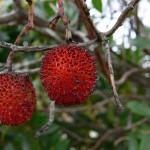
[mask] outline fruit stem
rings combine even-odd
[[[12,71],[12,61],[15,54],[15,52],[13,51],[11,51],[8,57],[7,62],[8,67],[8,71]]]
[[[39,136],[43,133],[50,127],[54,120],[55,104],[55,101],[50,101],[49,112],[49,117],[48,122],[39,129],[35,134],[35,138],[39,138]]]

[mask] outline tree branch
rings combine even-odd
[[[139,121],[133,124],[130,125],[132,126],[121,128],[116,128],[108,130],[105,134],[98,139],[95,145],[91,148],[88,150],[97,150],[105,140],[112,136],[112,135],[120,133],[126,131],[133,129],[139,126],[148,121],[150,120],[147,118],[143,118],[145,119],[142,119]]]
[[[116,81],[116,84],[119,85],[123,84],[126,80],[127,78],[133,74],[141,72],[150,73],[150,68],[133,68],[133,69],[126,71],[118,81]]]
[[[107,71],[108,68],[104,61],[104,60],[101,53],[100,54],[99,50],[101,46],[101,43],[102,41],[100,32],[99,32],[93,23],[93,21],[91,19],[89,10],[86,4],[83,0],[75,0],[75,2],[80,11],[81,15],[84,20],[84,23],[86,28],[88,32],[89,38],[92,39],[97,38],[99,46],[94,49],[95,54],[97,58],[99,64],[102,72],[107,80],[109,81],[109,75]]]
[[[64,8],[62,0],[57,0],[58,5],[58,9],[57,16],[49,23],[49,27],[52,28],[54,28],[56,25],[59,19],[62,18],[62,20],[66,30],[66,43],[70,43],[72,40],[72,36],[71,31],[69,25],[69,21],[67,17],[64,12]]]
[[[23,29],[17,38],[14,44],[16,45],[20,44],[19,43],[22,39],[24,35],[32,29],[34,25],[33,24],[33,4],[32,0],[25,0],[28,2],[29,8],[28,19],[28,23]],[[11,51],[7,59],[8,69],[8,71],[12,71],[12,63],[15,53],[15,51]]]
[[[105,98],[105,99],[92,105],[88,106],[81,106],[68,108],[60,107],[59,108],[57,107],[55,108],[55,112],[60,113],[64,112],[67,113],[72,113],[83,112],[87,111],[96,110],[100,109],[105,106],[112,101],[113,101],[113,97],[108,97],[110,98]],[[146,95],[148,96],[139,95],[135,95],[131,94],[133,95],[120,95],[120,98],[125,99],[134,99],[143,101],[143,99],[145,100],[149,100],[150,98],[150,96]],[[93,95],[97,95],[99,91],[97,91],[93,93]],[[40,111],[49,112],[49,110],[48,110],[42,110]]]
[[[113,29],[108,30],[110,31],[105,32],[106,36],[108,37],[112,35],[122,24],[130,12],[134,9],[136,5],[140,0],[133,0],[133,1],[129,3],[125,9],[123,11],[119,17],[117,21],[113,27],[111,28]]]
[[[50,101],[50,103],[49,110],[50,108],[49,113],[49,119],[47,123],[38,130],[35,134],[35,138],[40,138],[38,137],[42,134],[50,127],[54,120],[54,116],[55,106],[55,101]]]
[[[54,45],[40,46],[21,46],[13,45],[13,44],[2,41],[0,41],[0,48],[5,48],[11,51],[20,52],[34,52],[45,51],[50,49],[58,45]],[[97,41],[97,39],[93,39],[95,40],[91,40],[87,42],[82,43],[78,43],[75,45],[80,46],[81,46],[85,47],[96,43]],[[74,43],[71,44],[74,45]]]
[[[114,71],[113,70],[111,57],[109,43],[108,45],[108,40],[105,34],[102,34],[102,44],[105,51],[107,55],[108,69],[109,69],[110,79],[111,84],[114,96],[117,106],[122,110],[124,109],[124,108],[123,104],[122,104],[116,89],[114,77]]]

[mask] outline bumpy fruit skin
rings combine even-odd
[[[42,64],[40,74],[41,80],[44,87],[51,99],[60,105],[66,105],[66,106],[78,104],[85,102],[93,90],[95,86],[96,80],[96,66],[94,57],[86,50],[81,47],[66,45],[61,45],[53,48],[45,55],[42,60]]]
[[[1,124],[12,125],[18,125],[26,122],[30,120],[34,111],[35,111],[36,98],[34,89],[31,81],[30,80],[28,75],[27,74],[11,72],[6,73],[0,74],[0,122]]]

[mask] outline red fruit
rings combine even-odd
[[[9,72],[10,73],[6,73],[0,74],[0,122],[1,124],[14,125],[22,124],[31,119],[32,115],[35,110],[35,92],[31,81],[30,80],[28,75],[26,74],[21,73]]]
[[[51,99],[60,105],[70,105],[84,103],[94,89],[96,81],[96,69],[95,60],[93,56],[86,50],[80,47],[75,46],[63,45],[59,45],[61,46],[57,46],[54,48],[50,49],[50,53],[49,51],[42,60],[42,65],[40,73],[41,77],[42,83]]]

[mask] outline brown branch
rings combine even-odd
[[[70,43],[72,40],[72,36],[71,31],[69,25],[69,21],[67,17],[64,12],[64,8],[62,0],[57,0],[58,6],[58,12],[56,17],[51,21],[50,20],[49,26],[50,28],[54,28],[56,25],[59,19],[62,18],[62,20],[66,30],[66,43]]]
[[[54,45],[40,46],[21,46],[13,45],[13,44],[2,41],[0,41],[0,48],[5,48],[11,51],[20,52],[34,52],[45,51],[50,49],[58,45]],[[90,41],[82,43],[78,43],[75,45],[80,46],[81,46],[85,47],[96,43],[97,41],[97,39],[93,39],[95,40],[90,40]],[[70,43],[73,45],[74,45],[74,43]]]
[[[16,45],[20,44],[19,43],[22,39],[24,35],[28,32],[33,29],[34,26],[33,21],[34,14],[33,13],[33,4],[32,0],[26,0],[28,3],[29,9],[28,18],[28,22],[26,26],[24,27],[22,31],[17,38],[14,44]]]
[[[14,9],[22,9],[21,1],[19,0],[13,0],[14,4]]]
[[[124,131],[123,130],[122,128],[114,128],[116,129],[111,129],[109,130],[97,140],[95,145],[88,150],[97,150],[105,140],[106,140],[111,136],[115,134],[117,134]]]
[[[113,52],[112,47],[110,47],[111,53],[115,55],[121,60],[123,60],[123,62],[125,62],[131,66],[138,68],[141,66],[137,64],[138,63],[132,62],[132,60],[130,60],[122,55],[123,54],[116,54],[118,53],[114,51]]]
[[[15,53],[14,51],[11,51],[7,59],[8,71],[12,71],[12,61],[14,57]]]
[[[53,40],[54,40],[60,43],[64,43],[64,40],[60,37],[61,36],[57,34],[61,32],[62,32],[66,29],[62,26],[58,25],[56,28],[56,32],[55,32],[49,28],[48,27],[49,22],[35,15],[34,18],[34,25],[35,25],[33,29],[41,34],[50,38]],[[9,27],[15,26],[18,25],[22,25],[24,26],[26,24],[27,20],[27,14],[22,10],[24,9],[18,10],[16,10],[9,14],[9,13],[4,14],[0,15],[0,26]],[[73,30],[72,32],[73,36],[78,38],[81,39],[83,38],[78,34],[79,33],[75,31],[77,30]],[[86,38],[86,35],[85,36]]]
[[[75,0],[75,2],[79,9],[80,9],[81,15],[85,22],[85,25],[89,34],[89,37],[93,39],[95,37],[96,37],[100,40],[98,41],[101,41],[101,38],[99,33],[100,33],[93,23],[93,21],[91,19],[89,10],[86,4],[83,0]]]
[[[49,113],[49,119],[47,123],[38,130],[35,134],[35,138],[40,138],[38,137],[42,134],[50,127],[54,120],[55,104],[55,101],[50,101],[50,103],[49,110],[50,108]]]
[[[117,105],[122,111],[124,108],[123,104],[122,104],[119,96],[116,89],[114,77],[114,71],[113,70],[111,57],[109,43],[108,45],[108,40],[105,34],[103,34],[102,37],[102,44],[105,51],[107,55],[108,67],[110,76],[110,80],[113,91],[114,97]]]
[[[37,59],[30,61],[22,63],[13,64],[12,69],[13,67],[13,71],[14,70],[17,72],[26,73],[30,74],[39,72],[40,70],[40,68],[29,69],[28,67],[35,64],[40,63],[42,60],[42,58],[38,58],[40,59]],[[0,73],[5,72],[5,69],[7,69],[7,64],[5,63],[0,63]],[[28,68],[27,69],[23,69],[19,70],[17,70],[24,67]]]
[[[70,113],[90,111],[100,109],[105,106],[112,101],[113,101],[113,97],[108,97],[110,98],[105,98],[105,99],[92,105],[88,106],[78,106],[69,108],[68,106],[68,108],[60,107],[55,108],[55,112],[60,113],[64,112],[66,113]],[[127,100],[130,99],[134,99],[143,101],[143,99],[145,100],[149,100],[150,98],[150,96],[136,95],[131,94],[133,95],[120,95],[120,98],[127,99]],[[47,113],[48,112],[50,111],[48,110],[41,110],[43,113],[43,111]],[[98,92],[94,92],[93,95],[96,95],[100,92],[96,91]]]
[[[26,69],[20,70],[16,70],[16,72],[25,73],[31,74],[38,73],[40,70],[40,68],[36,68],[32,69]]]
[[[87,106],[78,107],[70,108],[56,108],[56,112],[72,112],[70,113],[75,112],[80,112],[92,110],[98,109],[104,106],[109,103],[112,99],[113,98],[110,98],[106,99],[93,105]]]
[[[115,147],[116,146],[122,142],[128,140],[128,137],[127,136],[124,136],[120,137],[116,140],[114,142]]]
[[[123,23],[124,21],[127,17],[130,12],[134,9],[136,5],[140,0],[134,0],[127,5],[127,6],[122,12],[114,26],[113,25],[112,29],[108,30],[110,31],[105,32],[106,36],[108,37],[112,35]]]
[[[49,50],[55,46],[57,45],[38,46],[17,46],[10,43],[5,42],[1,41],[0,42],[0,48],[4,48],[10,50],[10,51],[21,52],[37,52]],[[149,82],[149,78],[147,78],[143,76],[138,76],[138,75],[136,76],[128,76],[131,80],[145,87],[149,87],[150,86]],[[129,67],[126,63],[119,63],[115,61],[114,62],[114,66],[115,70],[119,71],[120,72],[125,72],[132,69],[133,68]],[[87,47],[93,44],[96,44],[97,43],[97,39],[93,40],[91,40],[87,42],[81,43],[76,44],[79,46]],[[99,56],[99,55],[96,55],[96,57]],[[97,53],[99,54],[99,52]]]
[[[83,137],[77,134],[75,130],[73,131],[70,129],[64,126],[61,126],[61,129],[66,133],[75,139],[75,141],[87,143],[91,143],[91,141],[87,139],[86,139]]]
[[[28,67],[35,64],[41,63],[42,59],[43,58],[40,58],[33,60],[22,63],[20,63],[14,64],[13,68],[15,69],[19,69],[23,67]]]
[[[20,10],[13,10],[12,12],[0,15],[0,26],[8,27],[12,27],[18,25],[22,25],[24,26],[26,24],[27,20],[27,15],[24,11],[19,9]],[[61,37],[57,35],[58,34],[49,28],[48,27],[48,22],[45,20],[39,17],[35,16],[34,18],[34,22],[35,26],[32,28],[36,31],[45,36],[47,36],[60,43],[63,43],[64,41]],[[60,32],[59,30],[62,30],[60,27],[59,29],[58,29],[57,28],[58,32]]]
[[[150,85],[149,82],[150,84],[150,78],[148,77],[142,76],[138,74],[134,75],[132,75],[128,77],[132,82],[136,82],[134,83],[141,85],[139,86],[143,86],[144,89],[148,87],[149,89]],[[114,67],[118,74],[122,74],[122,72],[126,72],[134,68],[131,67],[131,66],[124,62],[116,62],[114,59],[113,63]]]
[[[32,0],[25,0],[28,2],[29,8],[28,23],[23,29],[22,31],[17,38],[14,44],[16,45],[20,44],[19,43],[22,39],[25,34],[33,28],[33,5]],[[8,71],[12,71],[12,63],[15,53],[15,51],[11,51],[8,57],[7,61],[8,67]]]
[[[12,13],[5,14],[0,16],[0,24],[10,24],[10,22],[15,21],[15,20],[19,22],[18,23],[25,21],[27,17],[26,13],[23,12],[22,7],[19,0],[14,0],[14,1],[16,4],[15,11],[11,12]],[[89,9],[87,8],[86,3],[83,2],[83,0],[77,0],[75,1],[77,5],[80,10],[82,15],[80,15],[84,18],[85,24],[88,30],[89,34],[89,35],[93,35],[93,38],[91,38],[92,40],[95,36],[96,35],[92,32],[95,31],[99,34],[99,32],[95,27],[95,26],[92,21],[90,17]],[[126,18],[129,13],[133,10],[135,6],[140,0],[133,0],[132,2],[128,4],[128,5],[121,14],[116,23],[112,28],[112,29],[106,32],[106,36],[110,36],[121,26],[123,22]],[[47,27],[49,22],[39,17],[35,16],[34,19],[35,24],[40,27]],[[59,32],[64,30],[63,28],[59,26],[57,29]],[[13,25],[12,22],[11,24]]]
[[[143,124],[144,123],[145,123],[150,120],[147,118],[143,118],[145,119],[142,119],[139,121],[133,124],[130,125],[132,126],[121,128],[116,128],[108,130],[104,135],[99,138],[94,146],[89,149],[90,150],[96,150],[100,147],[103,142],[113,135],[116,134],[126,131],[133,129]]]
[[[99,32],[93,23],[93,21],[91,19],[89,10],[86,4],[83,0],[75,0],[75,2],[80,11],[81,15],[84,20],[84,23],[86,28],[88,32],[89,37],[90,39],[94,39],[97,38],[99,43],[99,47],[96,47],[94,50],[96,56],[102,72],[107,80],[109,81],[109,75],[107,71],[108,68],[104,61],[104,60],[100,52],[99,51],[99,50],[101,46],[101,40],[102,42],[101,37],[100,32]]]
[[[97,60],[99,63],[100,68],[105,77],[109,82],[110,80],[110,76],[109,78],[108,70],[107,70],[105,62],[104,62],[102,57],[99,51],[100,48],[98,47],[96,48],[95,49],[95,55],[97,59]]]
[[[49,28],[45,27],[39,27],[35,26],[34,29],[36,31],[45,36],[49,37],[55,41],[56,43],[56,41],[60,43],[64,43],[64,39],[62,38],[55,32]]]
[[[150,73],[150,68],[133,68],[133,69],[126,71],[118,81],[116,81],[116,84],[119,85],[123,84],[127,79],[127,78],[133,74],[141,72]]]
[[[14,10],[10,12],[5,14],[1,14],[0,17],[0,24],[5,24],[9,22],[11,22],[15,20],[16,17],[17,19],[17,14],[16,16],[17,12],[18,11]]]

